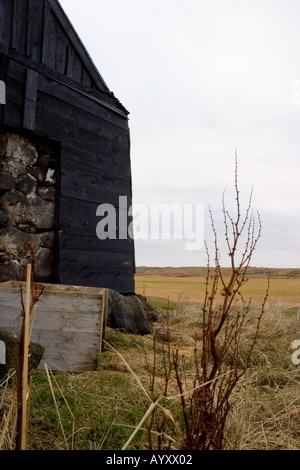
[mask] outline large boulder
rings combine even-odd
[[[153,308],[146,300],[143,296],[134,295],[123,295],[110,289],[108,299],[108,311],[107,326],[113,329],[118,329],[127,333],[143,335],[151,334],[151,328],[150,321],[157,321],[158,315],[157,313]]]
[[[8,331],[0,330],[1,354],[1,361],[6,363],[0,363],[0,380],[4,378],[8,373],[10,369],[18,371],[19,363],[19,347],[20,337],[16,334]],[[40,344],[31,342],[29,348],[29,360],[28,367],[30,371],[37,368],[43,356],[45,348]],[[3,361],[4,354],[2,349],[5,349],[5,361]]]
[[[143,296],[139,294],[136,294],[136,295],[141,301],[145,312],[149,321],[152,322],[157,322],[159,319],[159,314],[151,304],[147,301],[146,297]]]

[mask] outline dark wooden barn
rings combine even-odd
[[[57,0],[0,0],[0,80],[6,84],[6,104],[1,104],[0,240],[0,280],[22,279],[27,256],[26,247],[30,241],[37,245],[37,280],[61,284],[106,287],[124,293],[134,293],[134,243],[131,237],[100,240],[95,233],[99,218],[96,214],[98,206],[103,203],[112,205],[119,211],[119,196],[126,196],[130,208],[132,197],[130,151],[130,138],[127,111],[108,88],[62,8]]]

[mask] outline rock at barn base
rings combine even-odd
[[[109,290],[108,303],[108,309],[107,326],[113,329],[118,329],[127,333],[143,335],[151,334],[151,327],[150,322],[157,321],[158,315],[154,308],[149,304],[143,296],[132,294],[134,295],[123,295],[113,290]]]

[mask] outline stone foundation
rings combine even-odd
[[[35,270],[35,281],[40,282],[51,283],[54,279],[55,216],[56,184],[56,159],[55,150],[50,145],[32,141],[18,135],[1,131],[0,136],[0,273],[0,282],[11,280],[22,281],[26,280],[26,265],[29,260],[29,243],[33,244],[37,250]]]

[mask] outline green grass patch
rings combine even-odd
[[[56,410],[45,372],[38,371],[33,374],[33,390],[29,434],[29,449],[37,450],[60,449],[86,450],[93,449],[107,449],[111,450],[123,448],[122,447],[132,432],[131,428],[115,425],[124,424],[135,427],[149,406],[147,398],[134,382],[130,374],[113,371],[102,370],[75,375],[71,375],[63,372],[54,373],[58,386],[53,381],[53,387],[58,408],[59,416]]]

